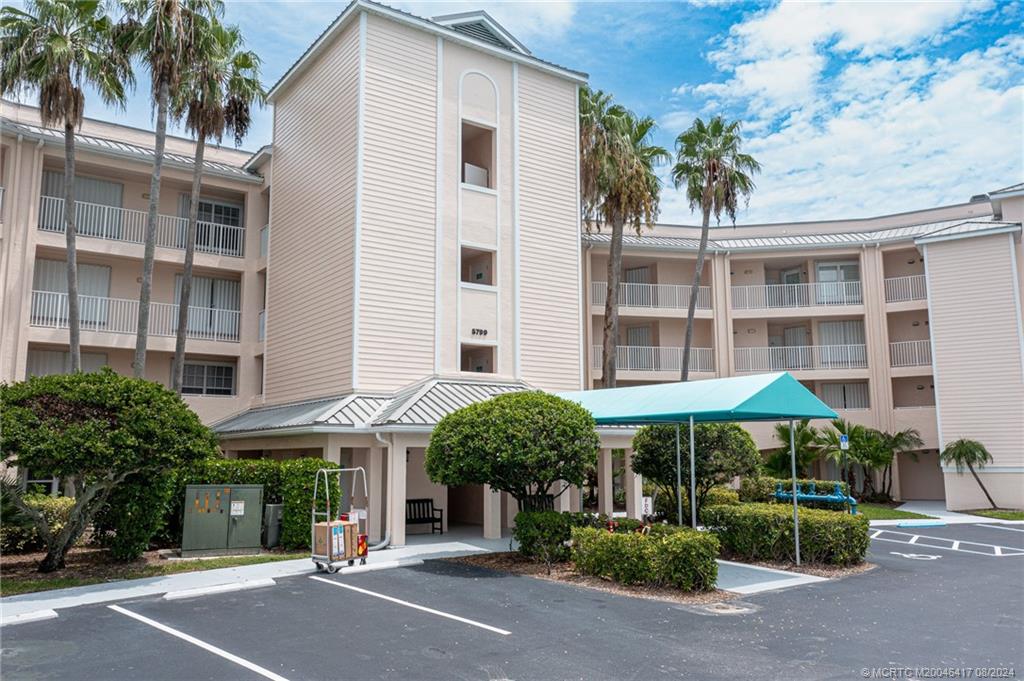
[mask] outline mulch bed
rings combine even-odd
[[[112,561],[105,549],[85,546],[72,548],[66,555],[66,568],[51,575],[70,578],[98,578],[112,580],[128,578],[137,574],[140,568],[165,562],[156,551],[147,551],[138,560],[127,563]],[[45,551],[16,554],[8,554],[0,557],[0,572],[4,577],[13,579],[26,578],[39,575],[37,567],[45,556]]]
[[[580,575],[574,571],[571,563],[554,564],[549,575],[545,566],[522,556],[516,552],[503,552],[452,557],[443,559],[450,562],[475,566],[513,574],[564,583],[618,595],[690,605],[699,605],[719,602],[735,598],[735,594],[720,590],[692,593],[664,587],[626,586],[601,578]]]

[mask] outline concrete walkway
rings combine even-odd
[[[240,585],[291,576],[316,573],[316,568],[309,557],[261,564],[209,570],[83,586],[25,594],[0,598],[0,625],[39,611],[49,611],[111,601],[118,601],[182,591],[215,590],[226,585]],[[442,542],[412,542],[405,547],[371,552],[367,565],[342,568],[342,573],[370,571],[416,564],[425,559],[493,551],[493,548],[454,541]],[[504,542],[505,551],[508,545],[507,538]]]
[[[1006,521],[947,510],[945,501],[940,500],[936,501],[908,501],[895,509],[930,516],[936,520],[930,521],[923,519],[905,519],[873,520],[870,524],[874,527],[895,526],[920,523],[922,525],[990,523],[1003,523],[1020,524],[1024,521]]]

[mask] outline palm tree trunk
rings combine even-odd
[[[693,283],[691,289],[687,315],[687,321],[682,359],[681,376],[681,381],[687,382],[689,372],[689,360],[692,342],[695,311],[698,298],[709,234],[710,204],[704,208],[701,234]]]
[[[998,507],[982,482],[971,463],[967,462],[967,466],[972,475],[975,479],[985,495],[992,508],[995,509]]]
[[[179,300],[175,350],[172,369],[172,390],[181,395],[182,389],[186,341],[192,282],[192,274],[196,239],[201,180],[205,147],[205,136],[200,133],[197,137],[190,202],[189,219],[186,237],[184,266]]]
[[[618,301],[619,285],[621,278],[624,220],[616,214],[611,221],[612,229],[607,274],[607,287],[603,342],[602,367],[602,383],[605,388],[616,388],[617,350],[619,332]]]
[[[157,114],[154,159],[151,181],[149,203],[144,244],[144,255],[142,279],[139,302],[136,345],[133,366],[133,376],[144,378],[149,325],[150,302],[155,253],[155,246],[159,206],[160,180],[165,143],[168,112],[169,84],[164,82],[159,85],[157,101]]]
[[[80,317],[77,270],[76,234],[75,173],[75,130],[72,122],[65,122],[65,170],[64,193],[64,211],[66,246],[67,294],[68,314],[70,369],[74,372],[81,370],[80,335]]]

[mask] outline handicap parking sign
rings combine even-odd
[[[840,445],[840,450],[849,450],[849,438],[847,434],[841,434],[839,439]]]

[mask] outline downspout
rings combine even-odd
[[[368,551],[373,551],[385,549],[390,545],[391,537],[391,515],[388,509],[385,507],[385,534],[381,542],[375,545],[368,547]],[[374,432],[375,439],[383,445],[387,446],[389,455],[393,448],[393,444],[382,437],[380,432]],[[389,462],[387,469],[387,479],[386,488],[389,494],[392,487],[393,475],[393,467]]]

